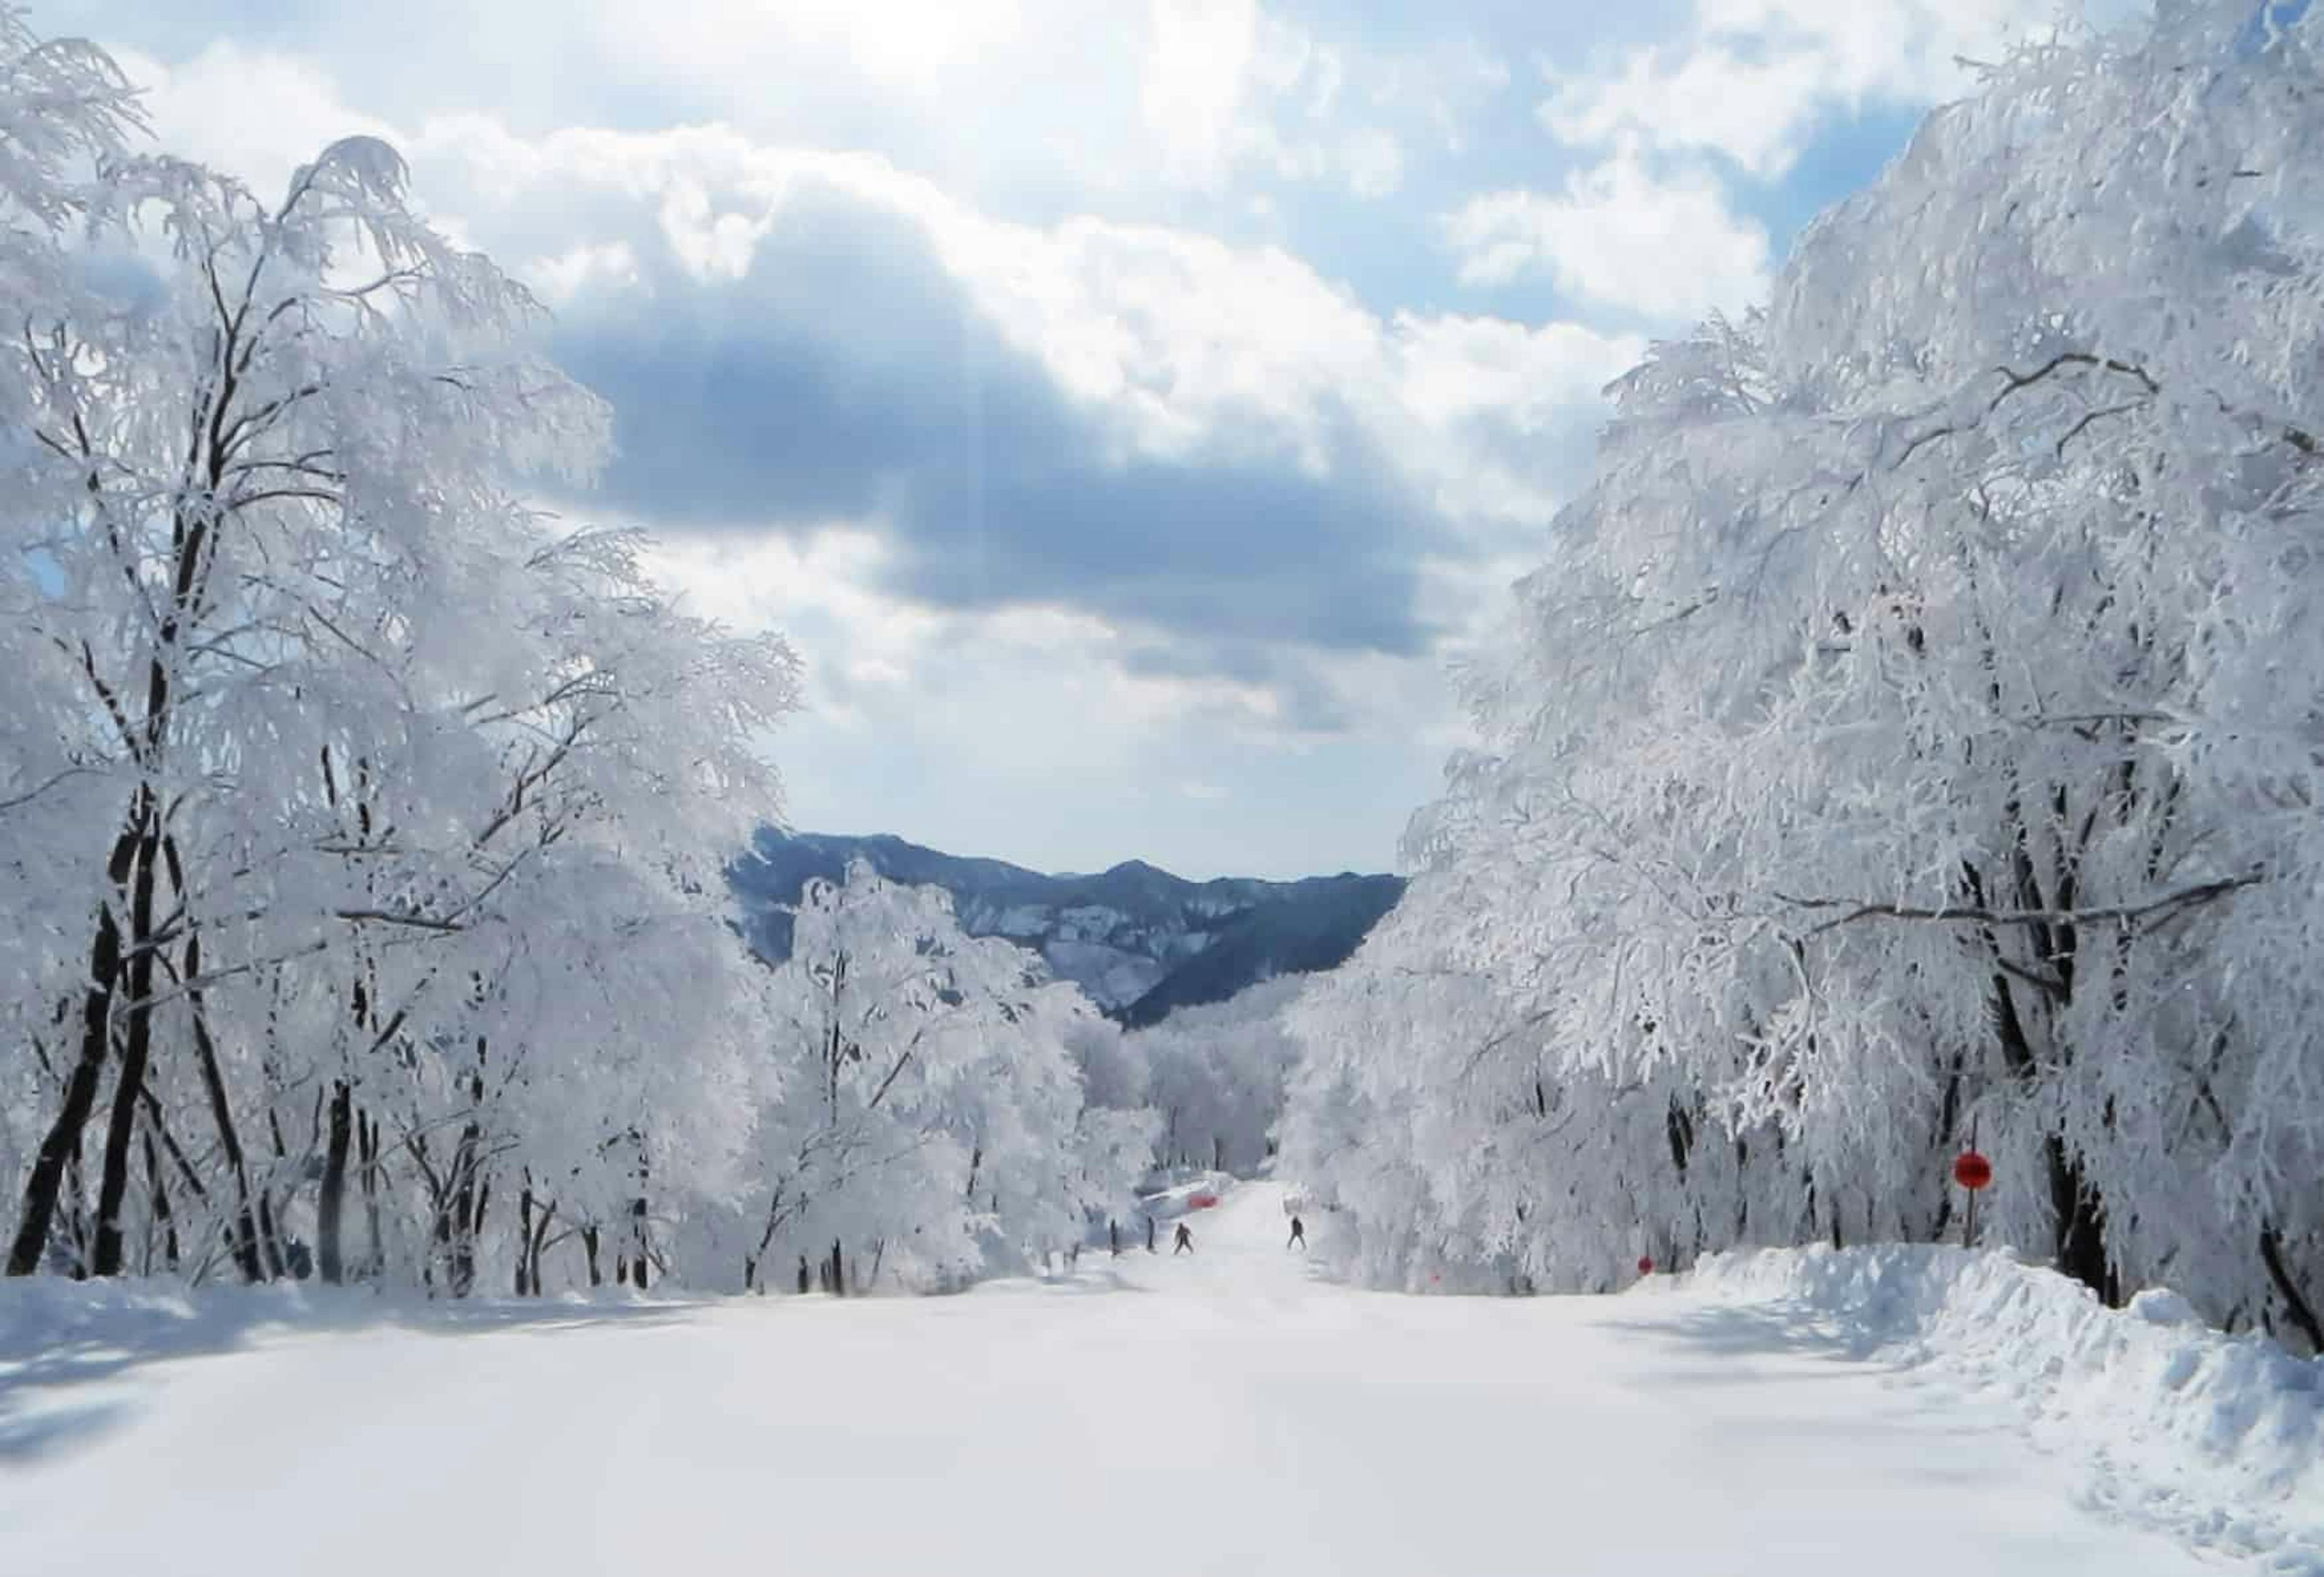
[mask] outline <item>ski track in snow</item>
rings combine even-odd
[[[388,1324],[209,1329],[199,1318],[147,1342],[157,1360],[82,1342],[0,1370],[0,1572],[14,1574],[551,1574],[761,1571],[844,1573],[1362,1574],[1885,1573],[1885,1577],[2098,1573],[2163,1577],[2238,1569],[2089,1509],[2069,1462],[2034,1449],[2007,1406],[1938,1379],[1849,1359],[1824,1335],[1710,1299],[1482,1299],[1362,1294],[1326,1283],[1286,1249],[1282,1186],[1252,1183],[1192,1218],[1195,1253],[1169,1255],[1084,1253],[1078,1276],[993,1284],[960,1297],[533,1306]]]

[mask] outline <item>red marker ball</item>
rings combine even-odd
[[[1637,1272],[1642,1276],[1651,1275],[1655,1268],[1655,1263],[1651,1257],[1641,1257],[1637,1262]]]
[[[1989,1185],[1994,1175],[1989,1159],[1975,1150],[1968,1150],[1960,1155],[1954,1162],[1952,1175],[1957,1184],[1972,1192],[1982,1189]]]

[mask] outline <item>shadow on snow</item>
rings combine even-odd
[[[135,1418],[142,1398],[115,1383],[143,1366],[244,1351],[272,1340],[386,1329],[447,1337],[506,1332],[543,1333],[609,1323],[668,1324],[700,1305],[693,1301],[649,1302],[609,1296],[598,1300],[401,1302],[362,1290],[295,1287],[217,1288],[197,1293],[159,1286],[60,1283],[42,1278],[0,1284],[0,1469],[88,1444]]]

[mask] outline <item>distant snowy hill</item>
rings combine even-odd
[[[761,830],[752,853],[730,868],[729,880],[745,907],[750,939],[763,955],[779,959],[789,952],[789,917],[784,911],[813,877],[840,880],[850,860],[861,856],[890,881],[945,888],[970,934],[1005,936],[1041,952],[1060,976],[1077,982],[1106,1011],[1133,1027],[1156,1021],[1176,1007],[1225,1000],[1250,984],[1275,975],[1331,968],[1343,960],[1403,892],[1400,877],[1346,873],[1286,882],[1236,878],[1194,882],[1135,860],[1095,874],[1043,874],[999,861],[950,855],[886,835],[837,836]]]

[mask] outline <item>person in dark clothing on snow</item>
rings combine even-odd
[[[1289,1240],[1286,1243],[1286,1249],[1296,1247],[1305,1250],[1305,1244],[1304,1223],[1298,1216],[1295,1215],[1291,1218]]]
[[[1184,1222],[1180,1222],[1176,1228],[1174,1241],[1174,1257],[1179,1252],[1191,1252],[1193,1246],[1193,1240],[1190,1229]]]

